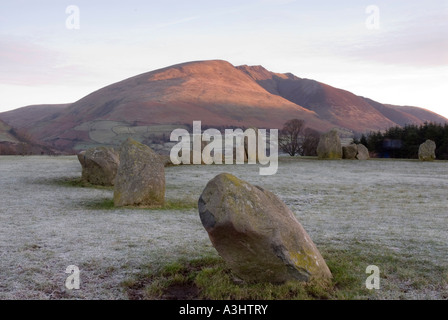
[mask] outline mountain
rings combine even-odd
[[[419,121],[408,121],[405,123],[421,123],[423,122],[444,123],[448,121],[448,119],[445,118],[436,113],[423,108],[412,106],[402,106],[385,104],[386,107],[396,110],[406,115],[409,119],[413,119],[417,118]]]
[[[366,132],[374,130],[380,130],[399,125],[400,126],[407,124],[421,124],[425,122],[445,123],[448,119],[422,108],[402,106],[385,105],[370,99],[358,96],[350,92],[327,85],[314,80],[300,78],[290,73],[282,74],[274,73],[267,70],[261,66],[250,66],[244,65],[237,68],[249,75],[255,81],[269,92],[282,97],[315,112],[320,118],[328,121],[337,126],[359,132]]]
[[[400,107],[382,104],[327,85],[313,80],[299,78],[292,74],[273,73],[260,66],[234,66],[228,62],[220,60],[209,60],[183,63],[138,75],[102,88],[71,104],[28,106],[0,114],[0,118],[10,125],[28,132],[36,139],[61,150],[80,150],[96,144],[116,145],[130,136],[147,143],[168,140],[169,134],[173,129],[181,127],[189,128],[196,119],[202,121],[202,126],[219,128],[230,127],[246,128],[252,126],[265,129],[280,128],[288,119],[299,118],[305,120],[307,126],[320,131],[324,131],[334,127],[353,132],[366,132],[409,123],[421,123],[429,117],[436,122],[448,122],[445,118],[420,108]]]

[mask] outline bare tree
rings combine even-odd
[[[288,121],[284,124],[283,128],[280,132],[279,137],[279,148],[283,151],[287,153],[291,156],[299,155],[302,154],[302,134],[305,127],[305,123],[304,120],[297,119],[293,119]]]
[[[320,133],[316,130],[309,128],[304,129],[304,134],[302,146],[303,155],[308,156],[317,156],[317,148],[319,141],[320,137]]]

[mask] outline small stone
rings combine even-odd
[[[435,153],[436,147],[436,145],[434,141],[428,139],[423,143],[419,146],[418,156],[421,161],[434,161],[436,157]]]
[[[362,144],[358,144],[357,146],[358,148],[358,152],[356,158],[359,160],[366,160],[370,159],[369,151],[367,147]]]

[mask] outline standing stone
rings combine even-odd
[[[85,165],[85,157],[86,151],[82,151],[78,153],[77,156],[78,159],[83,169]]]
[[[350,144],[350,145],[342,147],[343,155],[342,159],[347,159],[352,160],[356,159],[358,152],[358,145],[354,144]]]
[[[307,233],[287,206],[274,194],[258,186],[254,186],[227,173],[223,173],[218,175],[207,184],[199,199],[198,206],[201,221],[206,230],[213,245],[229,266],[241,279],[250,282],[262,282],[281,283],[291,280],[307,281],[313,278],[331,278],[331,273],[319,251]]]
[[[419,146],[418,156],[421,161],[433,161],[436,157],[435,153],[436,147],[436,145],[434,141],[428,139],[423,143]]]
[[[157,207],[164,204],[165,192],[165,176],[164,165],[160,159],[160,156],[147,146],[140,143],[130,138],[129,138],[121,145],[120,152],[120,163],[115,181],[114,194],[114,206],[134,206]]]
[[[168,155],[163,155],[159,154],[159,158],[162,163],[163,163],[164,167],[176,166],[172,163],[170,156]]]
[[[258,156],[259,158],[258,151],[258,128],[254,127],[251,127],[247,129],[251,129],[254,130],[255,134],[255,143],[256,147],[253,149],[249,150],[249,142],[248,138],[245,138],[244,141],[245,158],[245,162],[246,162],[250,159],[253,160],[254,158],[255,162],[259,162]]]
[[[114,148],[108,147],[94,147],[96,148],[91,148],[86,151],[81,151],[78,155],[78,159],[82,166],[82,179],[94,185],[113,186],[120,160],[118,152]]]
[[[343,153],[343,159],[356,160],[354,159],[361,160],[366,160],[370,158],[368,149],[362,144],[350,144],[350,145],[342,147]]]
[[[321,135],[317,148],[317,154],[319,159],[342,159],[342,147],[340,138],[337,130],[334,129],[330,131]]]
[[[201,137],[201,150],[200,148],[201,165],[205,165],[207,163],[204,161],[209,161],[213,162],[213,159],[208,157],[205,159],[203,156],[203,151],[204,149],[210,142],[202,140],[202,135]],[[190,164],[194,164],[194,155],[193,142],[191,142],[190,149]]]
[[[356,158],[359,160],[366,160],[370,159],[369,151],[367,147],[362,144],[359,144],[357,145],[358,151]]]

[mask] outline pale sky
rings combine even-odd
[[[0,112],[32,104],[63,103],[73,102],[107,85],[138,74],[179,63],[196,60],[223,59],[235,65],[261,65],[273,72],[290,72],[299,77],[313,79],[385,103],[423,107],[448,117],[448,0],[397,0],[379,1],[349,0],[345,1],[315,0],[264,0],[234,1],[194,0],[146,1],[138,0],[116,1],[80,0],[62,1],[0,0]],[[68,6],[75,6],[80,12],[67,11]],[[79,29],[73,28],[79,20]]]

